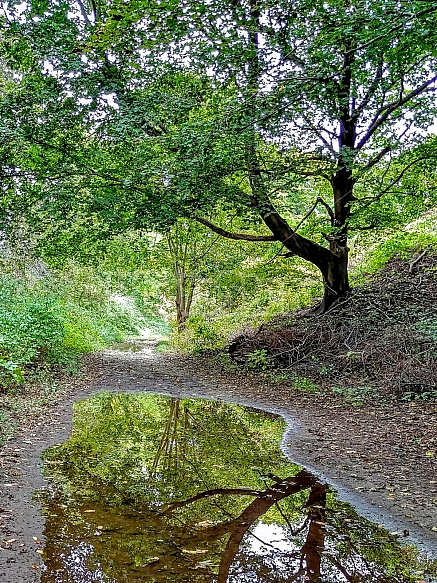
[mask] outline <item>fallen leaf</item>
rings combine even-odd
[[[36,537],[34,535],[32,538],[34,542],[38,544],[42,544],[40,540]]]
[[[37,549],[36,552],[41,555],[45,554],[43,553],[45,552],[41,549]]]

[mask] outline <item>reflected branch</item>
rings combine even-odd
[[[184,507],[198,500],[219,495],[229,495],[262,496],[264,492],[247,488],[228,488],[230,489],[222,488],[218,488],[202,492],[186,500],[177,502],[174,503],[158,513],[160,515],[167,515],[179,508]]]

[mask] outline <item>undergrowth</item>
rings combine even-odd
[[[157,312],[157,307],[148,305],[146,310],[140,299],[123,294],[124,290],[112,282],[109,274],[98,274],[94,270],[70,263],[63,271],[51,271],[41,264],[38,270],[17,271],[16,264],[4,266],[0,274],[0,387],[21,382],[26,371],[46,365],[68,367],[82,354],[94,351],[133,335],[137,335],[145,328],[158,332],[163,330],[164,326]]]
[[[437,398],[437,319],[434,300],[437,283],[437,256],[430,253],[410,256],[407,261],[394,260],[327,313],[319,317],[302,317],[302,313],[278,316],[262,327],[248,328],[230,343],[228,348],[235,363],[253,371],[253,362],[259,362],[262,354],[262,365],[257,368],[263,372],[268,364],[274,375],[285,374],[296,388],[309,392],[302,382],[296,383],[292,377],[304,379],[325,391],[329,391],[349,404],[355,405],[393,399],[407,401]]]

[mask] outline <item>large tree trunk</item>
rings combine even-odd
[[[333,252],[333,258],[328,261],[322,272],[323,277],[324,291],[322,299],[317,307],[313,311],[314,314],[319,315],[326,312],[337,300],[345,296],[350,289],[348,274],[348,248],[341,246],[335,241],[331,243],[331,249]]]
[[[249,166],[254,205],[259,207],[260,214],[265,224],[281,243],[294,254],[318,267],[323,277],[324,293],[321,302],[312,313],[321,314],[327,311],[339,298],[343,297],[350,290],[348,275],[347,218],[349,212],[341,208],[341,216],[338,221],[339,225],[334,235],[326,237],[329,241],[329,249],[322,246],[300,235],[293,230],[284,218],[280,216],[266,194],[262,179],[261,171],[259,167],[256,153],[253,149],[250,153],[251,162]],[[348,189],[351,182],[347,181],[342,185]]]

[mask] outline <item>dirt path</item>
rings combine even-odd
[[[290,428],[284,439],[284,451],[295,461],[299,462],[338,488],[342,498],[351,501],[362,514],[401,533],[405,530],[432,555],[437,555],[437,481],[435,444],[437,421],[437,406],[428,403],[425,407],[403,405],[395,410],[376,408],[342,408],[316,397],[294,394],[289,387],[273,385],[255,378],[227,374],[188,359],[156,354],[147,346],[140,352],[107,351],[89,358],[86,364],[86,380],[76,380],[44,413],[32,426],[26,428],[0,452],[0,583],[25,583],[39,581],[43,559],[37,551],[44,548],[44,523],[38,503],[32,499],[34,491],[44,486],[45,481],[41,474],[40,455],[48,446],[67,440],[70,431],[72,406],[74,402],[100,390],[117,391],[144,391],[164,393],[182,397],[200,396],[247,404],[279,413],[288,420]]]

